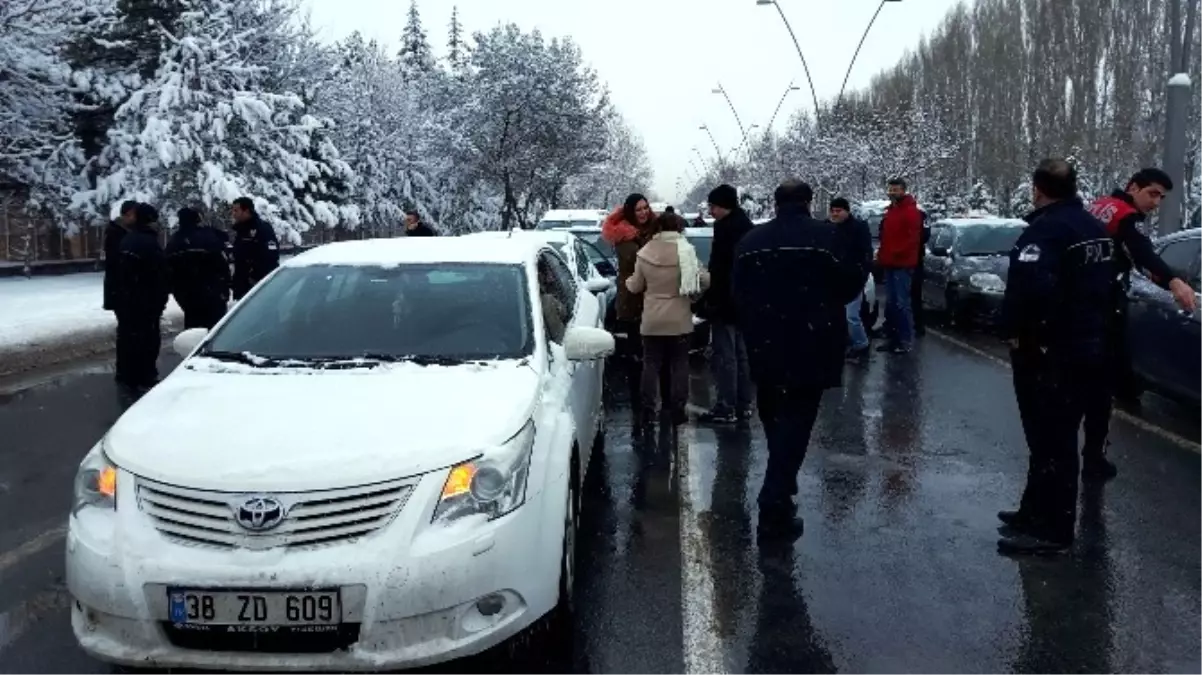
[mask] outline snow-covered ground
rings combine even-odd
[[[34,352],[47,352],[48,360],[57,360],[53,353],[61,349],[92,351],[91,343],[112,342],[116,321],[112,313],[102,309],[102,290],[103,276],[100,272],[68,275],[27,278],[21,277],[0,279],[0,362],[0,372],[15,370],[8,361],[19,356],[29,357]],[[182,315],[177,305],[171,300],[164,318],[171,322],[178,322]],[[22,368],[35,364],[25,364]]]

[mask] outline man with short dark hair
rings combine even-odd
[[[135,223],[138,202],[130,200],[121,204],[118,218],[110,222],[105,231],[103,240],[104,262],[103,295],[103,308],[112,311],[116,311],[116,301],[118,285],[119,263],[121,255],[121,242],[128,230]]]
[[[732,275],[732,294],[737,311],[736,318],[746,344],[752,378],[757,387],[759,413],[765,432],[770,457],[758,500],[761,532],[799,534],[803,523],[797,516],[793,497],[797,492],[797,481],[824,389],[840,386],[847,338],[844,307],[862,291],[861,262],[845,253],[844,242],[832,224],[816,221],[809,215],[813,194],[810,185],[791,179],[778,187],[775,194],[776,218],[749,231],[738,244]]]
[[[1114,301],[1113,289],[1115,244],[1077,198],[1077,171],[1064,159],[1045,159],[1032,174],[1034,211],[1025,217],[1028,223],[1012,250],[1002,312],[1002,334],[1010,342],[1013,384],[1030,455],[1027,483],[1018,510],[997,513],[1004,525],[998,547],[1001,553],[1059,553],[1067,550],[1074,540],[1078,484],[1077,437],[1092,389],[1104,385],[1102,372],[1110,359],[1109,328]]]
[[[421,236],[423,237],[438,236],[434,229],[422,222],[420,214],[415,210],[407,210],[405,214],[405,228],[406,236]]]
[[[881,346],[877,351],[903,354],[911,351],[914,334],[914,322],[912,302],[912,287],[914,272],[918,262],[922,230],[922,217],[914,198],[907,193],[907,184],[903,179],[895,178],[888,181],[887,193],[891,203],[885,212],[880,228],[880,244],[877,254],[877,262],[884,271],[886,290],[886,307],[887,323],[890,329],[889,342]]]
[[[231,285],[234,299],[241,299],[260,281],[277,268],[279,264],[279,250],[278,241],[273,228],[262,221],[257,212],[253,201],[246,196],[234,200],[232,208],[234,236],[233,247],[234,269]]]
[[[750,420],[753,396],[746,346],[736,322],[736,309],[731,293],[731,277],[737,247],[742,239],[753,227],[752,221],[739,205],[737,189],[724,183],[713,189],[708,196],[709,209],[715,219],[713,239],[708,267],[710,275],[710,285],[700,303],[701,311],[710,322],[712,355],[709,364],[717,393],[712,408],[698,417],[701,422],[716,424],[727,424]]]
[[[1131,356],[1126,338],[1128,309],[1127,295],[1132,269],[1137,269],[1152,282],[1171,292],[1181,310],[1192,312],[1197,310],[1195,293],[1183,277],[1186,270],[1173,270],[1157,255],[1149,238],[1139,230],[1139,223],[1158,208],[1164,196],[1173,189],[1173,182],[1165,172],[1156,168],[1145,168],[1134,174],[1127,183],[1125,190],[1116,190],[1110,195],[1094,201],[1089,207],[1089,212],[1102,222],[1108,234],[1116,244],[1115,258],[1116,276],[1114,285],[1115,309],[1110,328],[1115,360],[1108,369],[1112,386],[1096,390],[1087,410],[1084,425],[1083,474],[1086,478],[1109,479],[1117,474],[1117,469],[1105,455],[1114,395],[1127,400],[1135,398],[1137,389],[1131,367]]]
[[[160,323],[168,299],[169,285],[167,265],[159,239],[157,210],[148,204],[135,205],[133,221],[121,241],[117,267],[118,271],[115,301],[115,312],[117,317],[116,380],[135,395],[140,395],[158,382],[157,362],[161,341]]]
[[[833,198],[829,205],[829,220],[835,224],[840,234],[844,239],[849,261],[856,261],[860,266],[861,288],[865,284],[872,271],[873,248],[870,228],[867,224],[852,215],[849,201],[844,198]],[[870,344],[868,335],[861,316],[861,306],[864,298],[862,293],[846,305],[846,320],[850,343],[848,348],[847,357],[853,360],[860,359],[867,355]]]

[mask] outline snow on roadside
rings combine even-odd
[[[76,334],[111,334],[115,331],[116,321],[112,313],[102,308],[103,273],[83,273],[67,275],[27,278],[21,277],[0,279],[0,354],[52,346]],[[174,300],[170,300],[164,318],[174,321],[183,316]]]

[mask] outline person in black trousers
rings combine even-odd
[[[116,305],[117,327],[116,381],[139,394],[158,383],[157,360],[161,343],[160,322],[168,300],[169,287],[167,262],[158,238],[158,211],[148,204],[137,204],[134,222],[121,242],[118,270]]]
[[[736,310],[736,320],[744,338],[768,447],[768,467],[758,499],[760,531],[771,534],[801,533],[802,524],[792,500],[797,491],[797,476],[803,462],[824,389],[840,386],[847,339],[845,306],[862,292],[861,259],[845,250],[847,238],[840,235],[833,224],[814,220],[810,215],[812,188],[803,182],[790,179],[777,188],[775,195],[777,218],[750,231],[738,243],[732,274],[732,293]]]
[[[1078,198],[1076,169],[1062,158],[1041,161],[1032,178],[1034,211],[1026,217],[1028,224],[1010,254],[1008,283],[1003,300],[1002,333],[1010,342],[1013,381],[1022,424],[1030,452],[1027,481],[1018,510],[997,513],[1003,524],[997,550],[1006,554],[1041,554],[1065,552],[1074,541],[1078,490],[1078,434],[1092,391],[1105,385],[1104,373],[1113,349],[1108,329],[1114,304],[1115,244]]]
[[[178,229],[170,238],[166,251],[169,268],[172,293],[183,312],[185,328],[203,327],[211,329],[224,316],[229,298],[230,274],[225,252],[225,242],[215,229],[200,225],[200,213],[189,207],[178,211]]]

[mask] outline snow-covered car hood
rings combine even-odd
[[[506,441],[529,419],[539,392],[539,375],[524,362],[513,361],[445,367],[393,364],[371,369],[331,371],[257,369],[200,358],[190,360],[128,410],[110,430],[104,441],[105,452],[116,465],[141,477],[179,486],[225,491],[297,491],[349,487],[428,472],[469,459],[484,448]]]
[[[953,276],[966,278],[976,273],[989,273],[996,274],[1005,282],[1008,278],[1008,270],[1009,260],[1006,255],[996,255],[992,256],[957,256],[953,263]]]

